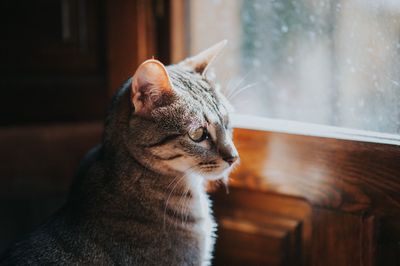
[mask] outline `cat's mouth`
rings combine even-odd
[[[219,163],[215,161],[211,162],[201,163],[198,165],[199,171],[204,178],[208,180],[216,180],[221,179],[227,176],[237,164],[236,162],[234,163],[221,162]]]

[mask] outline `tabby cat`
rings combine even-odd
[[[204,189],[204,182],[210,180],[225,179],[239,156],[232,141],[232,130],[229,118],[230,106],[213,82],[206,77],[207,68],[226,43],[222,42],[195,56],[187,59],[178,64],[165,67],[159,61],[152,59],[141,64],[132,78],[127,81],[117,93],[114,98],[106,120],[102,143],[87,154],[81,164],[66,204],[47,222],[7,252],[0,261],[1,265],[190,265],[209,265],[213,250],[215,226],[210,210],[210,203]]]

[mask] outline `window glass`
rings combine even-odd
[[[400,1],[394,0],[217,0],[194,0],[189,2],[188,31],[188,45],[192,54],[224,39],[229,41],[227,48],[215,64],[215,71],[238,113],[258,115],[268,117],[398,134],[400,133]]]

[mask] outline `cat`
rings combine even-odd
[[[102,143],[89,151],[81,163],[66,204],[44,224],[24,240],[13,246],[0,261],[0,265],[208,265],[212,257],[216,226],[210,211],[210,202],[204,188],[204,182],[210,180],[225,179],[238,159],[238,153],[232,141],[232,128],[229,117],[232,108],[212,80],[208,79],[206,74],[210,64],[225,45],[221,42],[206,50],[175,65],[166,66],[154,59],[147,60],[139,66],[132,78],[127,81],[115,95],[106,119]]]

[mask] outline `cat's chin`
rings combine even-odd
[[[227,178],[232,169],[230,168],[228,168],[221,171],[210,173],[201,173],[202,178],[203,178],[208,181],[214,181],[218,180],[225,179]]]
[[[204,178],[204,179],[208,181],[227,180],[230,174],[239,164],[239,159],[237,162],[232,165],[225,168],[219,169],[217,171],[209,172],[203,172],[199,174]]]

